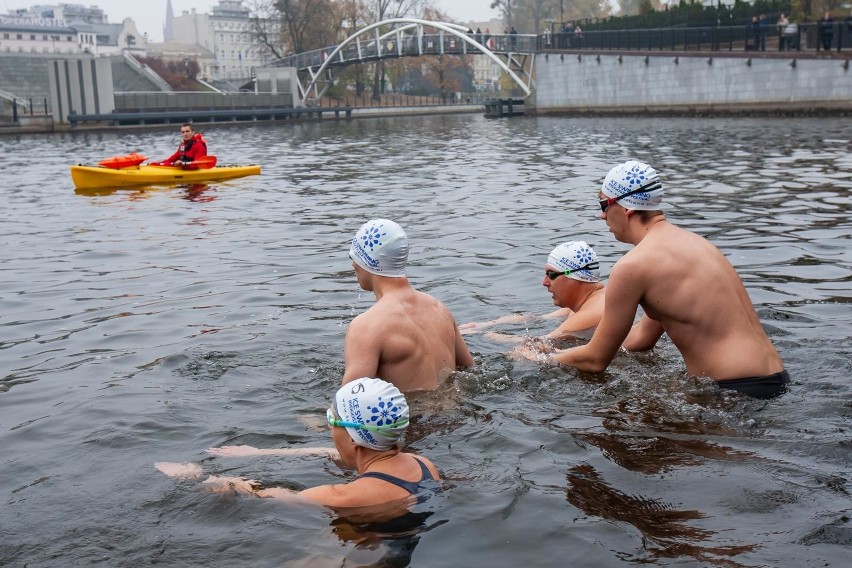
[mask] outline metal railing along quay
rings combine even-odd
[[[34,104],[33,99],[23,99],[19,97],[13,97],[8,106],[9,115],[6,115],[6,104],[0,113],[0,122],[9,123],[17,123],[20,117],[29,116],[48,116],[50,113],[48,107],[48,102],[46,98],[42,98],[41,105]]]
[[[292,95],[279,93],[250,93],[228,94],[208,92],[122,92],[114,94],[115,110],[110,113],[70,113],[67,121],[73,126],[97,123],[112,125],[150,125],[192,122],[214,123],[220,122],[261,121],[312,119],[320,120],[330,115],[340,119],[342,113],[347,118],[351,118],[351,109],[346,107],[328,108],[293,108]]]
[[[183,110],[259,109],[274,108],[293,108],[293,96],[288,93],[229,93],[207,92],[176,92],[118,92],[114,94],[115,107],[117,112],[141,112]]]
[[[87,123],[101,123],[111,125],[151,125],[172,124],[185,122],[204,123],[216,123],[265,121],[311,119],[321,120],[332,115],[336,119],[351,118],[352,107],[310,107],[308,108],[264,109],[243,109],[192,111],[140,112],[116,112],[104,114],[69,114],[68,120],[72,127]]]
[[[433,106],[448,106],[482,104],[495,98],[507,97],[512,95],[519,96],[514,93],[507,94],[494,91],[490,92],[481,91],[477,92],[453,92],[431,95],[387,92],[374,99],[370,93],[359,94],[347,93],[338,98],[328,96],[321,99],[320,105],[332,107],[338,105],[350,106],[354,108],[383,108]]]
[[[791,24],[782,29],[774,24],[761,29],[748,26],[682,27],[647,29],[587,31],[544,34],[537,36],[538,51],[559,50],[676,51],[784,51],[807,52],[852,52],[852,22],[833,22],[829,27],[818,23]]]

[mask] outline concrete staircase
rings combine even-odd
[[[239,87],[225,80],[210,80],[207,82],[220,92],[225,93],[236,93],[240,92]]]
[[[4,92],[3,100],[9,100],[13,97],[19,99],[32,100],[34,109],[42,109],[45,99],[50,107],[48,64],[49,60],[66,59],[78,59],[80,55],[56,54],[4,54],[0,55],[0,85]],[[162,92],[163,88],[133,66],[122,55],[110,57],[113,77],[113,87],[116,92]]]
[[[111,63],[113,78],[113,87],[115,92],[154,92],[161,91],[161,88],[146,76],[140,73],[127,62],[123,56],[111,56]]]
[[[49,58],[42,56],[22,54],[1,54],[0,59],[0,84],[4,90],[21,99],[32,99],[34,107],[40,107],[44,99],[49,98],[48,59],[61,59],[54,54]]]

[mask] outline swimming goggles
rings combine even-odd
[[[338,419],[332,408],[328,408],[326,413],[328,425],[334,427],[345,427],[368,430],[381,433],[381,432],[389,429],[401,427],[407,425],[409,421],[408,418],[404,418],[395,422],[386,424],[380,426],[376,426],[345,421]]]
[[[599,203],[602,212],[606,212],[608,208],[619,200],[626,197],[640,193],[654,191],[662,187],[660,180],[655,180],[643,186],[642,186],[635,190],[630,191],[616,197],[600,200]]]
[[[596,270],[600,267],[598,262],[591,262],[579,268],[571,270],[567,270],[560,272],[559,271],[545,270],[545,274],[547,278],[551,281],[556,280],[560,276],[564,275],[567,276],[573,273],[578,272],[584,270]]]

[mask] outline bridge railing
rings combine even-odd
[[[583,31],[579,33],[550,33],[536,36],[523,34],[468,34],[472,38],[497,54],[512,53],[528,54],[557,49],[646,51],[650,50],[695,51],[745,51],[756,50],[825,51],[829,50],[844,51],[852,50],[852,21],[843,21],[826,26],[818,22],[789,25],[783,29],[773,24],[758,30],[745,26],[689,27],[625,30]],[[344,47],[330,64],[335,66],[396,55],[409,56],[450,54],[454,55],[475,54],[480,52],[452,34],[430,34],[402,33],[401,36],[387,36],[379,43],[373,38],[360,38]],[[301,69],[318,68],[337,46],[333,45],[324,48],[291,55],[267,65],[275,67],[294,67]]]
[[[828,26],[817,23],[794,24],[781,28],[775,25],[755,29],[749,26],[688,27],[649,29],[589,31],[577,33],[572,32],[539,35],[537,39],[538,50],[561,49],[638,51],[668,50],[673,51],[832,51],[852,50],[852,22],[835,22]]]
[[[450,34],[422,34],[403,33],[398,36],[388,36],[378,43],[375,38],[364,39],[360,38],[346,45],[329,65],[342,65],[355,61],[375,60],[381,57],[394,56],[412,56],[449,54],[454,55],[477,54],[481,52],[461,39]],[[480,43],[495,53],[535,53],[539,46],[539,39],[535,35],[509,34],[504,35],[484,34],[469,34],[470,38]],[[323,48],[291,55],[268,64],[275,67],[294,67],[302,69],[319,67],[338,46],[334,45]]]

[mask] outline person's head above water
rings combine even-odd
[[[380,276],[389,277],[404,277],[407,263],[409,246],[407,236],[401,227],[395,222],[385,219],[372,219],[361,226],[352,240],[349,255],[356,264],[367,272]]]
[[[405,397],[396,386],[381,379],[364,377],[347,383],[338,390],[327,416],[329,425],[336,427],[344,427],[356,445],[380,451],[388,450],[396,446],[409,423],[409,408]]]
[[[601,206],[603,211],[614,203],[618,203],[626,209],[641,211],[657,211],[661,209],[664,191],[657,172],[654,168],[647,164],[633,160],[630,160],[616,166],[609,171],[602,184],[601,192],[610,199],[601,201]]]
[[[600,282],[600,277],[598,257],[593,249],[583,241],[570,241],[559,245],[548,255],[547,265],[555,268],[558,272],[576,280],[587,282]]]

